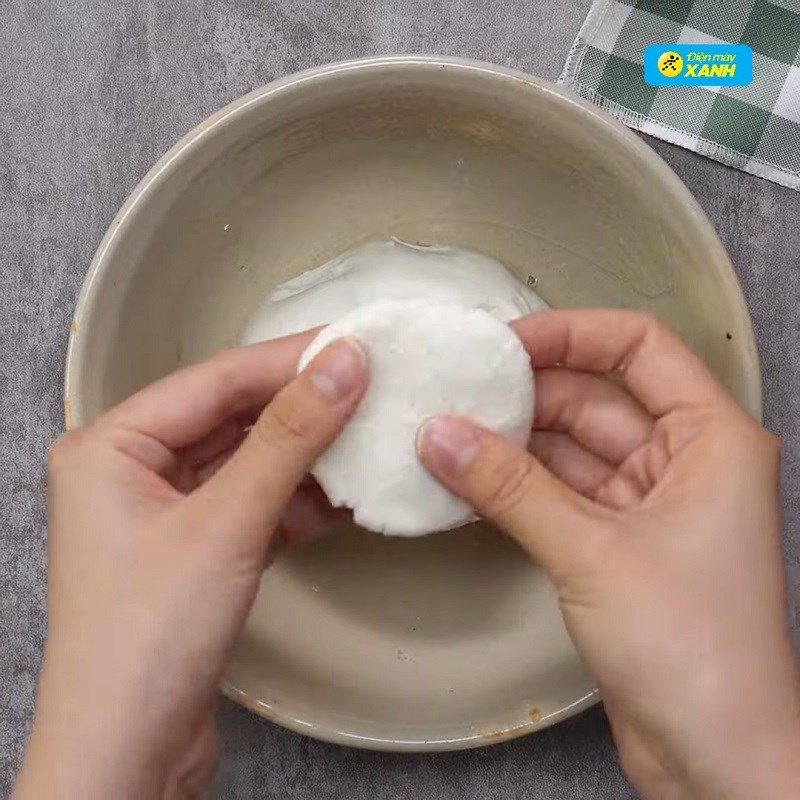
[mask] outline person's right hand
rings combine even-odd
[[[800,685],[788,629],[785,581],[781,562],[778,501],[779,443],[741,409],[673,332],[654,318],[629,311],[549,311],[513,324],[530,353],[536,373],[536,420],[529,453],[466,420],[438,417],[424,425],[419,440],[420,458],[431,472],[484,516],[518,540],[547,571],[558,593],[568,631],[599,688],[627,776],[644,797],[662,799],[787,800],[800,797]]]

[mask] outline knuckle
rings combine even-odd
[[[780,437],[765,429],[762,429],[762,439],[765,447],[771,452],[779,456],[783,449],[783,444]]]
[[[738,406],[731,402],[725,412],[718,417],[717,424],[717,432],[720,440],[726,448],[738,452],[743,459],[756,454],[761,455],[768,459],[779,459],[782,451],[782,442],[780,438],[762,426]]]
[[[525,456],[511,457],[506,453],[490,450],[486,455],[484,461],[484,475],[479,479],[485,488],[481,504],[486,512],[491,516],[502,516],[520,505],[527,494],[530,486],[532,474],[532,460]]]
[[[646,339],[652,342],[658,342],[671,341],[677,337],[675,330],[665,321],[661,318],[649,312],[640,311],[632,312],[637,320],[642,332],[641,339],[643,343]]]
[[[666,322],[662,319],[650,313],[644,312],[643,316],[652,333],[660,338],[665,337],[671,337],[675,335],[674,329]]]
[[[644,311],[632,310],[627,312],[645,329],[654,334],[672,334],[672,328],[661,318],[650,312]]]
[[[85,429],[74,429],[61,434],[51,447],[48,456],[48,468],[52,471],[58,471],[65,467],[69,466],[74,460],[77,452],[85,440],[86,434]]]
[[[214,352],[210,360],[216,364],[227,365],[231,357],[239,351],[239,348],[231,347],[226,347]]]
[[[310,420],[306,419],[303,414],[299,412],[297,407],[292,408],[282,403],[274,403],[267,407],[254,427],[254,432],[264,445],[291,448],[296,448],[303,445],[311,439],[312,433],[312,426]]]
[[[221,384],[226,385],[240,380],[240,372],[236,368],[236,364],[239,363],[239,356],[242,348],[230,347],[215,352],[210,358],[208,363],[212,365],[214,369],[214,378]]]
[[[642,344],[646,341],[654,343],[661,347],[672,347],[681,342],[680,338],[673,327],[668,323],[662,319],[648,312],[641,312],[644,334],[642,338]]]
[[[766,460],[778,469],[782,456],[783,444],[780,438],[762,427],[759,431],[759,441],[760,447],[765,456]]]
[[[230,356],[236,351],[232,348],[217,353],[211,357],[210,362],[215,368],[209,372],[207,392],[208,396],[215,400],[215,414],[220,417],[226,414],[226,398],[240,395],[237,385],[242,381],[238,371],[232,368]]]

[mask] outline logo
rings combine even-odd
[[[644,82],[652,86],[745,86],[753,81],[753,53],[748,45],[711,44],[707,45],[677,44],[656,45],[649,45],[644,52]]]
[[[683,58],[677,53],[673,51],[665,51],[658,59],[657,64],[659,72],[666,77],[671,78],[680,75],[683,69]]]

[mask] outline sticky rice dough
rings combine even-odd
[[[247,345],[341,320],[341,324],[323,331],[304,356],[303,364],[332,336],[352,334],[370,351],[371,387],[359,411],[342,436],[317,465],[315,474],[333,503],[351,506],[360,525],[389,534],[411,536],[454,527],[470,519],[469,508],[434,481],[419,464],[413,449],[417,427],[426,416],[441,413],[465,414],[522,441],[528,436],[532,406],[532,384],[528,360],[514,333],[502,323],[548,307],[541,299],[498,262],[481,253],[453,247],[425,247],[394,241],[372,242],[282,284],[270,293],[246,327],[242,342]],[[373,306],[376,301],[413,301],[410,306],[403,303]]]
[[[410,299],[423,297],[429,300],[484,309],[504,322],[548,307],[543,301],[499,262],[481,253],[455,247],[424,247],[391,240],[367,244],[304,273],[280,285],[268,295],[245,329],[242,344],[250,344],[295,333],[332,322],[358,307],[382,299]]]
[[[466,416],[522,444],[528,440],[532,420],[533,383],[528,354],[511,328],[484,310],[416,299],[410,300],[381,300],[356,309],[322,330],[303,354],[297,367],[302,370],[325,345],[340,337],[353,337],[365,348],[369,360],[370,384],[355,414],[338,438],[316,463],[312,472],[333,504],[353,509],[355,521],[364,527],[390,535],[415,536],[459,526],[472,519],[471,507],[442,487],[419,463],[414,444],[420,425],[432,415],[444,413]]]

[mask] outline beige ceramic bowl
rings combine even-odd
[[[81,425],[160,375],[237,342],[246,320],[273,286],[365,241],[396,236],[412,242],[450,244],[479,249],[504,262],[554,306],[615,306],[648,309],[673,323],[754,416],[760,413],[759,372],[749,319],[731,265],[705,216],[677,177],[642,141],[600,111],[530,76],[487,64],[416,55],[327,66],[273,83],[229,105],[186,136],[154,167],[123,206],[96,253],[79,300],[69,347],[65,397],[67,424]],[[348,529],[284,559],[270,570],[225,677],[226,694],[269,719],[316,737],[364,747],[397,750],[452,749],[482,745],[545,727],[594,703],[596,696],[566,635],[549,584],[509,542],[478,525],[456,533],[402,541]]]

